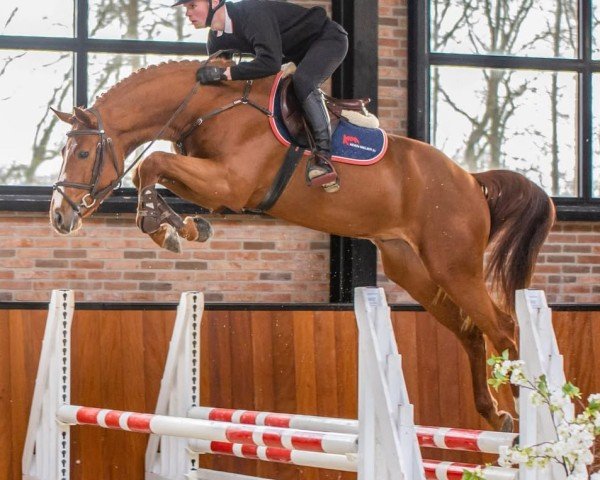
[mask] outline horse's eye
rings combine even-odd
[[[88,158],[89,154],[89,152],[87,151],[81,151],[79,152],[78,153],[78,158],[83,159],[84,159]]]

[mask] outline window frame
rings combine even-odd
[[[73,54],[73,84],[75,105],[88,105],[88,55],[92,53],[133,54],[199,55],[206,53],[206,43],[196,42],[105,39],[90,38],[88,29],[89,13],[89,0],[74,0],[74,37],[56,37],[0,35],[0,49],[70,52]],[[52,191],[52,186],[18,185],[0,185],[0,211],[43,212],[48,210]],[[112,213],[135,213],[137,204],[137,191],[133,188],[121,188],[116,190],[100,209],[101,212]],[[206,213],[206,210],[179,199],[166,189],[164,195],[180,213]]]
[[[592,0],[577,0],[578,12],[578,58],[519,57],[454,53],[431,52],[430,47],[430,14],[431,0],[409,0],[408,5],[409,58],[408,101],[408,136],[427,142],[430,141],[430,77],[431,67],[440,66],[451,66],[574,72],[578,77],[577,110],[577,162],[578,176],[577,185],[578,195],[574,197],[553,197],[559,220],[582,221],[600,221],[600,197],[593,198],[593,131],[592,80],[593,74],[600,74],[600,59],[594,60],[592,56]]]
[[[348,31],[351,44],[348,54],[342,66],[332,77],[333,94],[341,98],[352,97],[370,97],[374,106],[378,105],[378,0],[363,0],[351,3],[344,0],[331,0],[332,18],[339,23]],[[73,38],[10,36],[0,36],[0,48],[19,49],[70,51],[74,53],[74,78],[75,100],[77,105],[87,105],[87,54],[91,52],[116,53],[145,53],[193,55],[206,51],[206,43],[196,43],[89,39],[88,34],[88,0],[75,0],[75,30]],[[374,245],[366,240],[332,236],[330,248],[330,303],[351,302],[355,286],[376,285],[377,267],[377,258]],[[49,209],[52,186],[14,186],[0,185],[0,211],[46,213]],[[133,188],[120,188],[99,207],[99,213],[135,213],[137,209],[137,191]],[[185,214],[210,213],[205,209],[177,197],[164,188],[161,193],[176,212]]]

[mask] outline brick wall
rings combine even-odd
[[[274,219],[245,216],[210,216],[216,235],[206,244],[184,242],[182,254],[174,254],[160,249],[135,227],[133,215],[97,215],[86,221],[82,230],[71,236],[63,237],[53,232],[45,214],[1,213],[0,221],[0,301],[47,301],[51,289],[66,288],[77,290],[77,300],[94,301],[150,302],[176,302],[181,291],[201,289],[206,292],[207,300],[219,302],[294,302],[298,303],[327,302],[329,287],[329,235],[299,227]],[[569,303],[600,303],[600,224],[580,223],[559,223],[555,227],[542,251],[533,281],[533,287],[545,289],[550,302]],[[385,289],[390,303],[413,303],[411,297],[386,278],[379,267],[378,283]]]
[[[217,235],[206,244],[185,244],[181,256],[161,251],[135,227],[132,215],[111,216],[99,215],[87,221],[84,230],[72,237],[60,237],[50,229],[46,214],[19,214],[0,211],[0,301],[46,301],[52,288],[71,288],[77,291],[78,300],[95,301],[175,301],[182,290],[203,289],[210,301],[241,302],[326,302],[328,298],[329,240],[327,235],[297,227],[278,220],[245,216],[211,217]],[[551,302],[579,303],[600,302],[600,224],[582,223],[562,223],[557,225],[543,250],[534,280],[534,286],[545,289]],[[405,134],[407,114],[407,0],[380,0],[379,51],[379,115],[383,127],[392,133]],[[393,303],[412,302],[411,298],[380,273],[377,279]],[[328,1],[297,1],[306,6],[319,5],[330,10]]]
[[[378,114],[382,125],[388,132],[402,135],[406,134],[407,128],[407,23],[407,0],[379,0],[379,65]]]
[[[548,301],[552,303],[565,303],[569,304],[578,303],[600,303],[600,223],[568,222],[559,222],[554,227],[540,253],[531,287],[545,290]],[[413,301],[409,295],[384,276],[381,265],[379,265],[378,283],[385,289],[389,301],[393,303],[404,303]]]
[[[329,293],[329,235],[271,219],[246,216],[209,216],[216,233],[206,244],[182,242],[182,253],[174,254],[160,249],[134,225],[134,215],[97,215],[85,221],[84,228],[72,235],[63,237],[51,230],[46,214],[0,214],[0,301],[47,301],[51,289],[66,288],[77,290],[77,301],[175,302],[183,290],[204,290],[208,301],[241,302],[327,302]]]

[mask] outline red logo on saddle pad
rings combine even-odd
[[[359,138],[355,136],[345,135],[344,133],[343,138],[343,144],[346,145],[350,145],[354,144],[359,145],[361,144]]]

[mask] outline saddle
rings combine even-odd
[[[310,135],[301,105],[294,91],[292,84],[292,76],[287,76],[281,82],[279,96],[280,94],[282,120],[289,133],[294,138],[296,145],[307,148],[310,144]],[[344,100],[331,97],[323,93],[331,125],[331,131],[335,132],[341,117],[354,123],[358,116],[364,118],[362,126],[378,126],[371,123],[375,117],[367,111],[366,107],[371,101],[369,98]]]

